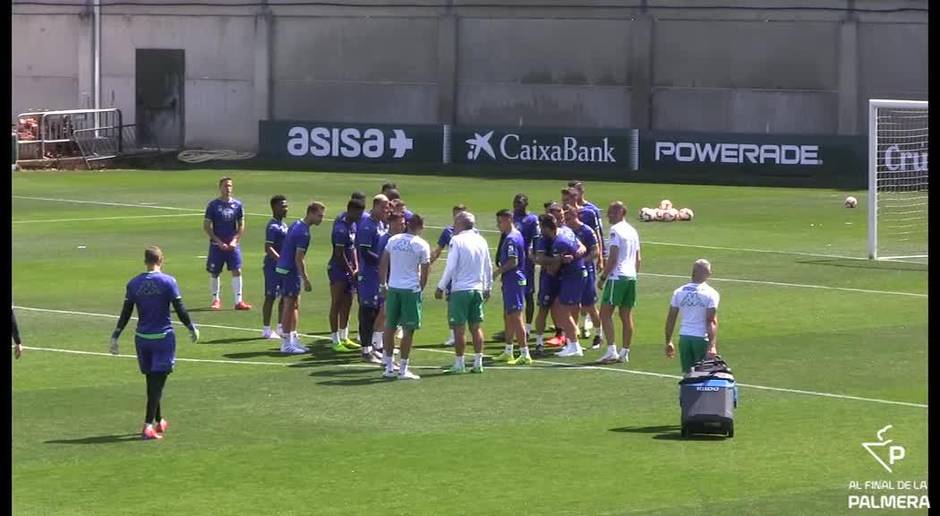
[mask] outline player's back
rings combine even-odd
[[[552,244],[553,252],[556,255],[574,254],[578,249],[578,239],[574,232],[567,226],[558,227],[558,231]],[[570,263],[562,265],[559,275],[570,275],[575,274],[584,269],[584,262],[583,257],[573,259]]]
[[[309,244],[310,237],[309,230],[309,226],[305,223],[303,219],[297,219],[290,227],[282,245],[280,256],[277,264],[277,268],[286,272],[296,270],[295,254],[298,248],[306,250]]]
[[[170,308],[172,301],[180,296],[176,280],[171,276],[161,272],[146,272],[135,277],[127,284],[126,293],[126,299],[134,302],[138,313],[137,333],[154,334],[164,333],[172,329],[170,317]]]

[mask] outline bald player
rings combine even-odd
[[[698,259],[693,264],[691,281],[676,289],[673,293],[665,325],[665,353],[668,358],[674,358],[676,353],[672,337],[677,317],[681,315],[679,346],[680,363],[683,373],[688,371],[696,362],[705,358],[713,358],[717,353],[717,334],[718,328],[717,311],[720,299],[718,292],[705,282],[711,275],[711,265],[706,259]]]

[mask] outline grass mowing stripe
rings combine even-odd
[[[894,291],[886,291],[863,289],[844,287],[837,287],[820,285],[802,284],[787,283],[770,281],[729,278],[723,278],[711,277],[708,281],[720,281],[744,283],[779,286],[789,287],[819,289],[878,294],[893,295],[899,295],[923,298],[928,298],[928,294],[906,292]],[[670,278],[683,278],[688,279],[689,275],[676,275],[652,273],[641,273],[640,276],[648,276]]]
[[[786,251],[716,246],[682,243],[655,241],[642,241],[642,244],[695,248],[732,251],[774,254],[856,260],[869,260],[865,257],[848,256],[792,251]],[[13,198],[32,200],[113,206],[160,209],[170,210],[187,211],[195,213],[205,213],[203,210],[164,206],[152,204],[135,204],[55,198],[50,198],[14,195]],[[264,217],[270,217],[270,214],[246,213],[244,215]],[[482,232],[498,233],[498,230],[477,228]],[[426,225],[425,227],[431,229],[443,229],[443,226]]]
[[[928,408],[927,404],[878,399],[839,394],[766,386],[738,383],[739,386],[764,390],[824,397],[921,408]],[[584,370],[597,370],[610,371],[638,375],[674,379],[680,379],[680,376],[661,373],[597,366],[589,366],[563,363],[541,360],[534,360],[533,362],[549,364],[557,367]],[[102,314],[48,309],[18,306],[13,307],[24,310],[73,315],[111,318],[115,319],[119,317],[109,314]],[[258,332],[256,329],[213,325],[203,325],[209,327],[242,331]],[[439,350],[416,347],[412,350],[451,354],[450,350]],[[80,354],[109,355],[105,353],[68,350],[58,350],[60,351]],[[227,363],[230,361],[205,359],[177,359],[198,362],[212,362]],[[322,340],[329,340],[329,338],[315,335],[303,334],[303,336],[318,338]],[[40,349],[55,351],[53,348],[26,348],[30,349]],[[258,364],[276,364],[259,362]]]

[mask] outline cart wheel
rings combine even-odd
[[[729,422],[727,426],[727,437],[729,438],[733,438],[734,436],[734,424],[733,422]]]

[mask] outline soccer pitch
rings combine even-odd
[[[487,367],[484,375],[443,376],[440,367],[452,363],[453,352],[444,346],[446,304],[424,293],[424,327],[417,332],[412,360],[420,382],[383,381],[380,367],[361,363],[358,353],[336,355],[327,348],[329,295],[326,273],[331,222],[355,189],[372,196],[384,181],[396,181],[409,208],[426,218],[425,237],[433,246],[455,203],[466,203],[494,247],[497,241],[495,211],[510,207],[513,194],[526,192],[533,212],[558,195],[564,181],[301,172],[195,170],[15,173],[13,180],[13,297],[26,351],[13,366],[13,514],[500,514],[848,514],[849,484],[874,480],[927,481],[927,265],[865,261],[867,195],[861,191],[586,182],[586,197],[600,207],[621,199],[641,237],[643,257],[633,347],[629,364],[586,366],[604,352],[586,350],[584,358],[542,358],[530,367]],[[705,257],[714,265],[711,283],[721,294],[719,348],[741,384],[734,439],[679,439],[678,362],[663,356],[663,326],[672,290],[687,282],[694,259]],[[146,387],[133,358],[133,320],[121,338],[121,357],[108,355],[108,340],[121,307],[125,282],[143,270],[143,248],[156,243],[166,252],[165,271],[178,279],[185,303],[203,335],[196,345],[178,330],[177,364],[164,392],[163,412],[172,425],[163,441],[140,441]],[[268,199],[278,192],[289,197],[291,222],[313,198],[328,205],[324,224],[314,228],[307,262],[314,291],[301,297],[300,329],[311,354],[281,357],[277,341],[261,340],[263,228],[270,215]],[[223,311],[210,312],[203,212],[222,174],[234,177],[234,196],[245,203],[247,230],[242,242],[246,300],[255,305],[251,312],[234,312],[228,272],[222,274]],[[665,199],[696,211],[693,222],[640,223],[637,210]],[[889,424],[888,437],[907,451],[888,473],[861,445]],[[503,328],[498,288],[486,308],[486,338]],[[444,268],[443,258],[431,268],[431,291]],[[846,194],[859,198],[859,209],[842,208]],[[499,354],[503,343],[488,341],[487,354]]]

